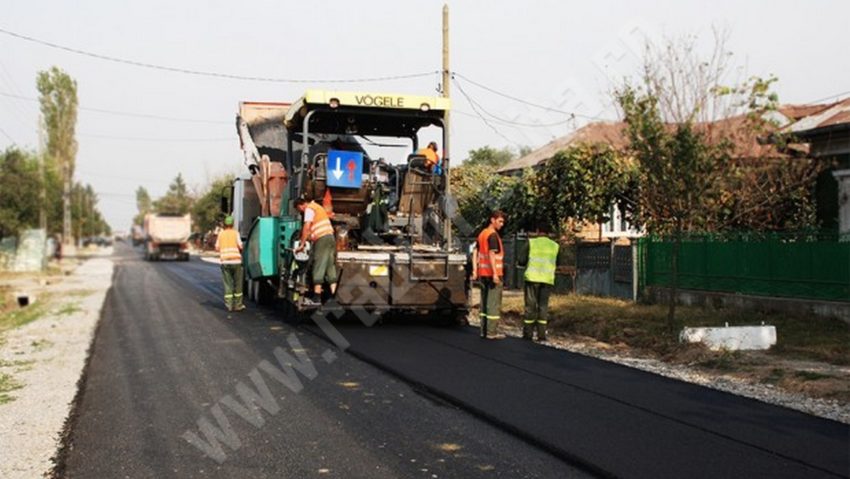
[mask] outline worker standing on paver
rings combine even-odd
[[[245,309],[243,302],[243,270],[241,253],[244,248],[240,237],[233,227],[234,221],[232,216],[227,216],[224,221],[224,228],[218,235],[214,249],[219,252],[224,288],[224,301],[228,311],[240,311]]]
[[[504,248],[498,232],[505,224],[505,214],[497,209],[490,215],[489,224],[478,236],[476,248],[473,253],[473,265],[472,280],[480,279],[481,287],[480,315],[481,327],[481,337],[487,339],[500,339],[506,337],[498,331],[498,323],[500,319],[503,282],[503,270]]]
[[[337,283],[337,274],[335,262],[336,243],[333,228],[328,214],[324,208],[314,201],[299,198],[296,202],[296,208],[304,215],[299,244],[295,252],[299,253],[305,250],[308,239],[312,242],[312,274],[314,298],[304,298],[304,303],[321,304],[323,288],[323,283],[329,283],[331,296],[335,294]]]
[[[518,265],[526,267],[524,275],[525,284],[524,289],[525,314],[522,335],[523,339],[532,340],[536,327],[538,341],[546,341],[548,317],[548,306],[550,294],[555,282],[555,274],[559,249],[559,244],[546,236],[541,226],[529,239],[526,246],[521,249],[518,256]]]

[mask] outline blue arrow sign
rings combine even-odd
[[[334,187],[359,189],[362,184],[363,158],[363,152],[358,152],[334,150],[328,150],[328,160],[326,164],[326,170],[327,185]]]

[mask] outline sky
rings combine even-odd
[[[114,230],[127,230],[136,211],[134,190],[143,185],[154,198],[163,195],[178,172],[197,191],[218,175],[244,172],[234,122],[239,101],[294,101],[308,88],[436,95],[441,65],[441,22],[443,1],[220,1],[216,0],[146,1],[0,1],[0,112],[0,151],[12,145],[35,150],[39,145],[36,74],[56,65],[77,80],[79,105],[76,181],[91,184],[99,196],[99,207]],[[783,103],[807,103],[850,95],[850,58],[845,50],[850,1],[682,1],[449,1],[452,84],[451,158],[457,164],[474,148],[540,146],[590,121],[617,119],[609,91],[637,71],[643,41],[695,34],[706,53],[710,51],[714,29],[728,31],[727,49],[732,52],[735,78],[775,75],[779,80],[775,88]],[[178,69],[301,82],[257,81],[182,73],[107,60],[21,39],[12,33],[70,49],[123,60]],[[416,75],[422,76],[369,82],[329,83],[323,81]]]

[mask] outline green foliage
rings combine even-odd
[[[617,99],[624,113],[627,126],[626,132],[630,143],[630,151],[636,161],[638,180],[637,198],[633,198],[635,207],[631,211],[632,223],[644,225],[650,234],[680,234],[684,231],[700,231],[704,229],[711,211],[710,206],[716,202],[720,175],[724,164],[729,163],[730,145],[727,141],[711,142],[688,122],[672,125],[663,123],[658,107],[658,98],[627,86],[617,93]]]
[[[8,185],[0,189],[0,237],[4,237],[17,235],[21,230],[37,226],[39,219],[39,193],[41,185],[38,161],[34,154],[11,147],[0,155],[0,185]]]
[[[67,168],[68,178],[73,176],[77,146],[75,135],[78,102],[76,81],[59,68],[54,66],[48,70],[39,72],[37,78],[37,88],[40,94],[40,107],[46,135],[46,148],[48,156],[59,165]]]
[[[463,162],[462,166],[487,166],[495,168],[502,167],[514,159],[528,153],[530,149],[526,147],[520,148],[518,152],[509,147],[498,149],[489,146],[485,146],[480,148],[469,151],[468,158]]]
[[[133,219],[133,223],[141,226],[144,220],[144,216],[153,210],[153,203],[149,193],[143,186],[139,186],[136,191],[136,202],[138,213]]]
[[[567,219],[579,221],[605,221],[612,204],[625,194],[632,184],[634,174],[633,168],[612,149],[604,145],[582,145],[560,152],[546,162],[538,172],[528,168],[520,177],[507,177],[496,173],[497,167],[486,164],[465,163],[452,172],[452,191],[457,197],[463,222],[475,231],[486,223],[490,212],[498,208],[507,214],[506,232],[535,230],[540,225],[559,232]],[[485,147],[475,151],[489,149]]]
[[[557,230],[561,229],[565,220],[603,222],[608,220],[607,216],[612,205],[627,192],[633,175],[632,168],[629,163],[623,160],[609,145],[578,145],[559,152],[545,163],[535,178],[535,189],[537,200],[541,206],[537,211],[538,218]]]
[[[5,373],[0,373],[0,405],[8,403],[16,399],[15,397],[9,393],[23,387],[23,384],[12,376]]]
[[[107,235],[111,234],[111,229],[102,216],[97,206],[98,200],[97,196],[92,186],[88,184],[84,185],[79,183],[75,183],[72,189],[71,200],[72,222],[72,230],[76,236],[80,238]]]
[[[222,190],[233,183],[233,175],[226,175],[216,179],[207,187],[205,191],[195,202],[192,208],[193,223],[199,232],[205,232],[213,230],[224,216],[220,209],[220,201]]]
[[[165,195],[154,202],[154,210],[158,213],[184,215],[190,212],[194,201],[189,192],[186,184],[182,177],[182,172],[178,174],[170,185],[169,189]]]
[[[507,215],[506,229],[511,232],[516,231],[533,231],[549,217],[545,215],[546,208],[536,189],[538,184],[537,175],[534,170],[528,169],[523,172],[522,177],[513,179],[513,183],[509,184],[502,202],[501,208]]]
[[[495,167],[488,165],[465,165],[455,168],[451,172],[452,192],[458,202],[460,217],[452,221],[462,236],[471,236],[487,222],[490,214],[493,210],[503,208],[513,186],[518,181],[513,178],[497,175]],[[509,217],[508,226],[511,220]]]

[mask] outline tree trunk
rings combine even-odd
[[[677,336],[679,328],[675,316],[678,293],[679,275],[678,260],[678,256],[680,248],[682,232],[682,227],[681,220],[677,220],[672,251],[671,264],[671,270],[672,282],[670,290],[670,296],[668,309],[667,324],[670,333]]]

